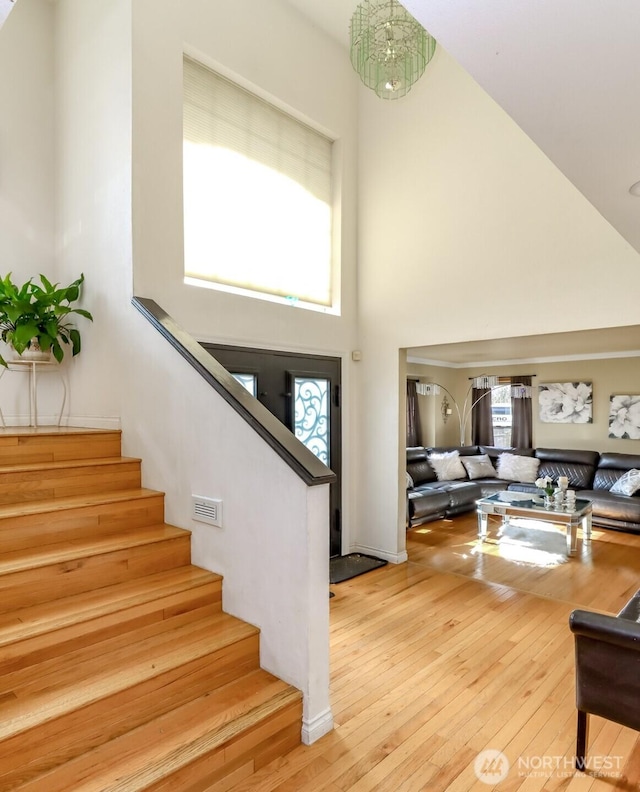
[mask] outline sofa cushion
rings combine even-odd
[[[615,494],[605,490],[594,490],[583,490],[577,493],[578,498],[587,499],[592,502],[593,520],[597,523],[598,517],[623,523],[640,523],[640,497],[631,497]]]
[[[409,492],[408,497],[409,517],[412,523],[427,520],[425,519],[441,517],[445,514],[450,505],[450,501],[448,493],[444,490],[432,489],[426,489],[424,490],[414,490]]]
[[[640,470],[633,468],[620,477],[611,488],[610,492],[612,493],[630,496],[634,494],[640,487]]]
[[[609,452],[601,454],[594,477],[594,481],[592,486],[594,490],[609,490],[624,473],[633,468],[640,469],[640,456],[638,455]]]
[[[598,452],[586,450],[540,448],[534,453],[540,461],[540,465],[538,474],[540,477],[547,476],[555,483],[561,475],[568,479],[568,486],[574,489],[586,489],[592,487],[594,474],[599,457]]]
[[[534,455],[543,462],[561,462],[573,464],[588,465],[595,467],[598,463],[599,457],[599,453],[594,451],[578,449],[537,448]]]
[[[480,452],[477,446],[472,445],[470,446],[462,446],[440,447],[429,447],[426,449],[428,455],[435,454],[439,454],[447,452],[457,451],[460,456],[465,456],[476,455]]]
[[[461,461],[467,472],[468,478],[471,480],[490,477],[497,477],[497,473],[488,455],[482,453],[482,455],[462,457]]]
[[[421,446],[416,447],[406,447],[406,457],[407,463],[411,463],[424,460],[427,458],[427,450]]]
[[[634,468],[640,468],[640,455],[620,453],[611,452],[607,452],[600,455],[598,466],[599,469],[615,469],[625,471]]]
[[[507,453],[503,453],[498,457],[497,470],[498,477],[504,480],[511,481],[535,483],[540,462],[537,458]]]
[[[503,453],[511,453],[520,456],[526,456],[531,457],[535,456],[535,449],[531,448],[518,447],[518,448],[511,447],[507,448],[503,447],[487,446],[478,446],[478,454],[486,454],[493,460],[497,461],[498,457]]]
[[[459,452],[457,450],[449,452],[430,454],[428,458],[430,464],[434,469],[439,481],[449,481],[453,480],[466,479],[466,471],[460,459]]]
[[[407,456],[407,465],[406,470],[414,482],[413,486],[418,486],[423,483],[433,481],[437,478],[434,470],[429,463],[427,457],[427,450],[423,447],[409,447],[406,452]]]
[[[471,507],[475,506],[475,502],[482,497],[481,488],[476,483],[468,482],[455,482],[446,487],[450,502],[450,508],[448,513],[457,513],[468,510]]]

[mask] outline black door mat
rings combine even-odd
[[[358,553],[353,553],[347,555],[330,559],[330,583],[333,584],[345,581],[383,566],[389,562],[373,557]]]

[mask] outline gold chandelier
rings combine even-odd
[[[404,96],[423,73],[436,50],[436,41],[406,10],[397,0],[363,0],[352,16],[350,28],[350,47],[351,63],[365,85],[373,90],[380,98],[395,99]]]

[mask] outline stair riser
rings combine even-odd
[[[121,433],[44,429],[0,430],[0,465],[5,468],[0,484],[0,792],[140,792],[153,789],[168,792],[222,792],[300,743],[302,695],[259,668],[259,630],[221,612],[221,577],[190,566],[190,533],[164,523],[164,494],[141,489],[140,460],[121,458]]]
[[[0,675],[32,665],[83,647],[106,640],[114,636],[138,630],[150,624],[163,621],[181,614],[195,620],[207,614],[221,612],[221,585],[219,580],[187,591],[160,598],[136,607],[123,608],[107,616],[76,624],[23,641],[13,642],[5,646],[0,646]]]
[[[8,465],[25,463],[66,461],[76,459],[85,459],[121,456],[121,432],[111,432],[59,434],[21,434],[0,436],[0,465]]]
[[[61,598],[126,581],[157,572],[174,568],[190,563],[190,534],[139,546],[51,565],[0,576],[0,613],[10,612],[15,609]]]
[[[259,635],[254,635],[215,652],[193,660],[134,686],[0,742],[0,790],[11,789],[18,778],[25,780],[84,753],[110,739],[114,739],[186,702],[194,699],[259,667]],[[38,789],[37,782],[33,789]]]
[[[250,776],[258,769],[276,757],[300,745],[300,736],[302,713],[302,702],[296,702],[278,711],[224,745],[188,765],[177,772],[146,788],[146,792],[210,792],[227,790],[230,785]]]
[[[68,537],[79,539],[117,533],[162,523],[164,519],[164,496],[159,493],[154,496],[117,501],[91,506],[67,509],[46,513],[28,514],[7,518],[0,520],[0,552],[6,552],[8,548],[17,549],[64,541]]]
[[[0,505],[66,497],[83,494],[93,494],[141,487],[140,463],[133,461],[114,465],[82,468],[56,469],[21,472],[5,472],[0,479]]]

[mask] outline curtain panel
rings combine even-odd
[[[531,377],[512,377],[511,403],[512,419],[512,432],[511,445],[516,448],[529,448],[533,447],[532,426],[532,418]]]
[[[418,400],[416,386],[417,384],[415,380],[407,380],[407,387],[406,410],[406,443],[407,447],[422,446],[422,440]]]
[[[494,442],[492,407],[491,388],[472,388],[472,445],[482,445],[493,446]]]

